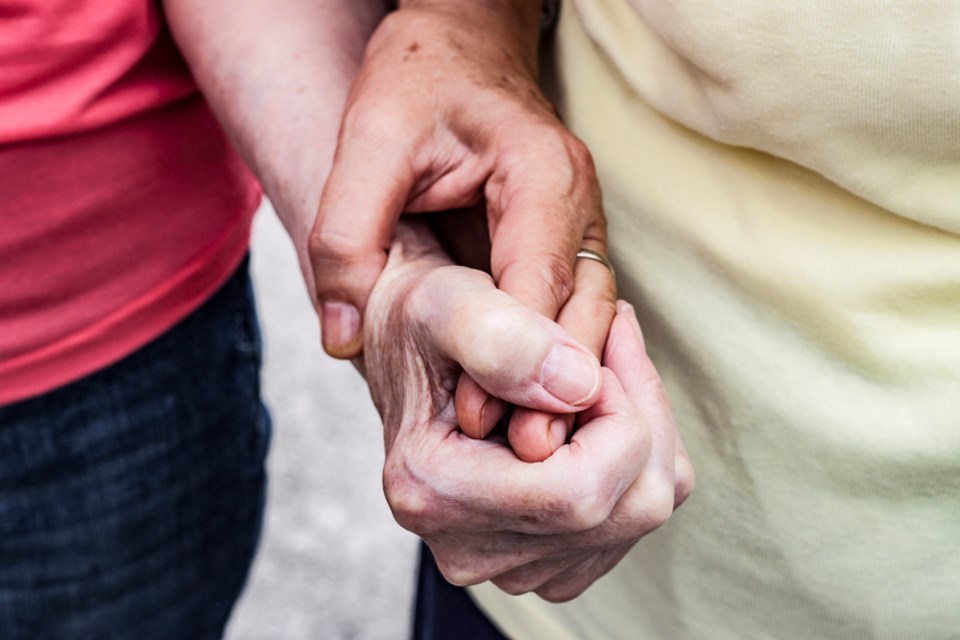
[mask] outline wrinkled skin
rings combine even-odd
[[[583,349],[565,329],[496,289],[488,274],[450,264],[424,227],[400,226],[385,272],[372,293],[367,311],[364,366],[371,393],[383,419],[386,457],[383,477],[386,496],[397,521],[427,541],[445,578],[462,586],[490,580],[511,594],[533,591],[552,602],[573,598],[613,567],[642,536],[663,524],[692,490],[694,473],[675,429],[670,407],[657,373],[645,352],[641,333],[631,306],[620,301],[602,356],[602,384],[592,405],[585,410],[564,404],[540,385],[543,361],[557,344]],[[570,439],[540,464],[522,461],[501,441],[468,437],[457,426],[455,392],[461,368],[491,394],[508,402],[558,414],[579,411],[578,427]]]
[[[440,3],[416,2],[387,16],[373,35],[346,104],[333,168],[325,187],[311,241],[320,300],[338,299],[362,306],[382,268],[400,212],[446,211],[485,201],[493,246],[492,269],[499,286],[522,302],[553,318],[572,291],[574,255],[586,239],[587,245],[604,239],[599,190],[591,159],[584,145],[565,129],[536,84],[536,13],[524,19],[488,3]]]
[[[335,157],[310,238],[310,252],[321,310],[324,348],[335,357],[357,357],[362,345],[368,294],[384,266],[395,226],[402,213],[446,211],[480,204],[492,246],[489,255],[490,271],[499,288],[550,319],[558,318],[598,358],[614,313],[615,287],[601,266],[574,260],[581,246],[605,253],[606,235],[600,192],[590,153],[563,125],[537,85],[536,47],[539,13],[537,2],[490,3],[410,0],[384,19],[374,34],[348,98]],[[543,460],[565,441],[573,425],[567,420],[565,435],[549,431],[555,415],[522,411],[514,413],[509,440],[524,460]],[[468,376],[462,377],[457,395],[464,431],[481,438],[508,408],[492,398]],[[596,271],[592,286],[574,286],[579,270]]]

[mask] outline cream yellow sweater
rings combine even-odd
[[[960,2],[953,0],[728,0],[572,0],[563,9],[556,52],[560,108],[569,125],[592,148],[600,172],[622,294],[637,305],[652,354],[674,401],[678,424],[698,472],[697,491],[665,527],[642,540],[614,571],[573,602],[553,606],[533,596],[513,598],[488,585],[473,589],[474,597],[508,635],[521,639],[960,638]]]

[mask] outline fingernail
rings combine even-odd
[[[600,373],[593,360],[582,351],[561,345],[557,345],[552,350],[542,365],[541,374],[541,384],[550,393],[567,404],[578,405],[594,395],[600,384]]]
[[[322,307],[322,339],[325,350],[334,355],[352,346],[359,336],[360,326],[360,316],[358,310],[350,304],[339,302],[323,302]]]
[[[557,451],[562,446],[566,443],[567,433],[567,421],[561,417],[550,422],[548,433],[548,439],[553,452]]]
[[[642,341],[643,337],[642,331],[636,313],[635,308],[629,303],[620,299],[617,303],[617,307],[618,313],[625,314],[628,318],[629,322],[638,338]]]
[[[507,403],[500,399],[492,396],[483,404],[481,411],[481,438],[485,438],[489,434],[504,415],[508,407]]]

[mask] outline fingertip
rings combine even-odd
[[[475,439],[484,439],[490,434],[509,409],[510,405],[505,401],[490,394],[465,372],[461,372],[455,395],[455,409],[458,423],[461,431],[466,435]]]
[[[628,325],[633,332],[635,336],[639,341],[641,347],[645,348],[644,338],[635,307],[624,300],[617,300],[617,318],[623,318],[624,323]]]
[[[336,357],[361,351],[360,325],[370,296],[387,263],[395,228],[403,204],[397,200],[400,195],[377,180],[375,188],[357,189],[358,176],[363,174],[358,166],[350,167],[336,161],[319,202],[316,216],[307,239],[307,250],[314,277],[314,293],[322,314],[324,350]]]
[[[515,455],[524,462],[543,462],[565,444],[572,424],[572,416],[559,416],[527,409],[517,409],[512,416],[508,429],[508,441]]]
[[[604,366],[602,370],[602,392],[595,403],[581,413],[581,425],[590,422],[598,417],[619,412],[631,411],[629,400],[623,384],[611,368]]]
[[[647,360],[646,348],[642,332],[633,306],[622,300],[617,300],[617,313],[611,326],[603,352],[603,363],[617,374],[626,385],[623,376],[628,372],[642,367],[641,363]]]
[[[473,439],[483,439],[486,434],[483,427],[483,411],[485,403],[491,397],[465,372],[461,372],[454,398],[457,421],[462,432]]]
[[[551,350],[541,366],[540,379],[541,386],[556,398],[567,404],[577,407],[584,407],[594,403],[599,395],[602,380],[600,364],[592,354],[583,349],[557,343]]]
[[[683,504],[694,490],[696,483],[696,473],[685,446],[679,434],[675,432],[674,449],[675,493],[675,509]]]
[[[336,301],[323,301],[321,305],[321,324],[322,344],[326,354],[339,359],[349,359],[359,356],[363,348],[363,340],[360,314],[356,307],[348,303]]]
[[[502,400],[490,395],[486,402],[484,402],[480,411],[480,438],[486,438],[493,430],[506,413],[510,405]]]
[[[435,291],[428,302],[437,316],[430,325],[435,328],[441,353],[455,361],[488,392],[512,404],[551,413],[574,413],[596,401],[600,385],[600,364],[595,356],[572,338],[566,330],[531,309],[522,306],[488,281],[466,287],[455,286]]]
[[[551,453],[555,452],[566,443],[569,428],[567,419],[563,418],[556,418],[549,423],[548,438],[551,450]]]

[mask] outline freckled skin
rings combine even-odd
[[[407,47],[406,52],[403,57],[403,61],[406,62],[410,59],[412,54],[414,54],[418,51],[420,47],[418,42],[414,41]]]
[[[616,293],[610,272],[600,264],[574,259],[581,247],[605,253],[606,234],[598,182],[587,148],[565,129],[537,84],[539,0],[406,0],[377,27],[347,102],[334,166],[325,188],[310,247],[319,300],[337,294],[364,310],[364,366],[372,395],[384,421],[384,491],[398,521],[426,539],[447,579],[463,584],[490,580],[511,592],[535,591],[554,601],[573,597],[613,566],[635,541],[670,514],[646,514],[651,481],[637,481],[651,447],[646,424],[615,377],[634,369],[643,345],[603,370],[598,363],[609,335],[627,335],[624,324],[612,331],[609,316],[591,311],[613,303]],[[460,227],[444,244],[457,258],[479,240],[463,226],[461,212],[478,204],[487,218],[478,236],[490,240],[488,277],[434,255],[440,244],[417,235],[436,230],[400,214],[444,212]],[[544,363],[557,344],[582,350],[603,383],[595,383],[595,395],[576,407],[552,394],[543,375]],[[509,419],[508,440],[475,437],[486,398],[527,409],[526,422]],[[559,443],[543,449],[547,427],[558,415],[582,412],[577,432]],[[628,394],[639,397],[648,385],[641,380]],[[658,467],[648,473],[670,476],[672,468]],[[664,434],[674,427],[665,421],[655,426]],[[513,438],[516,428],[537,438]],[[476,409],[476,414],[459,415],[459,406]],[[672,449],[657,460],[673,461]],[[322,268],[347,263],[351,269]]]

